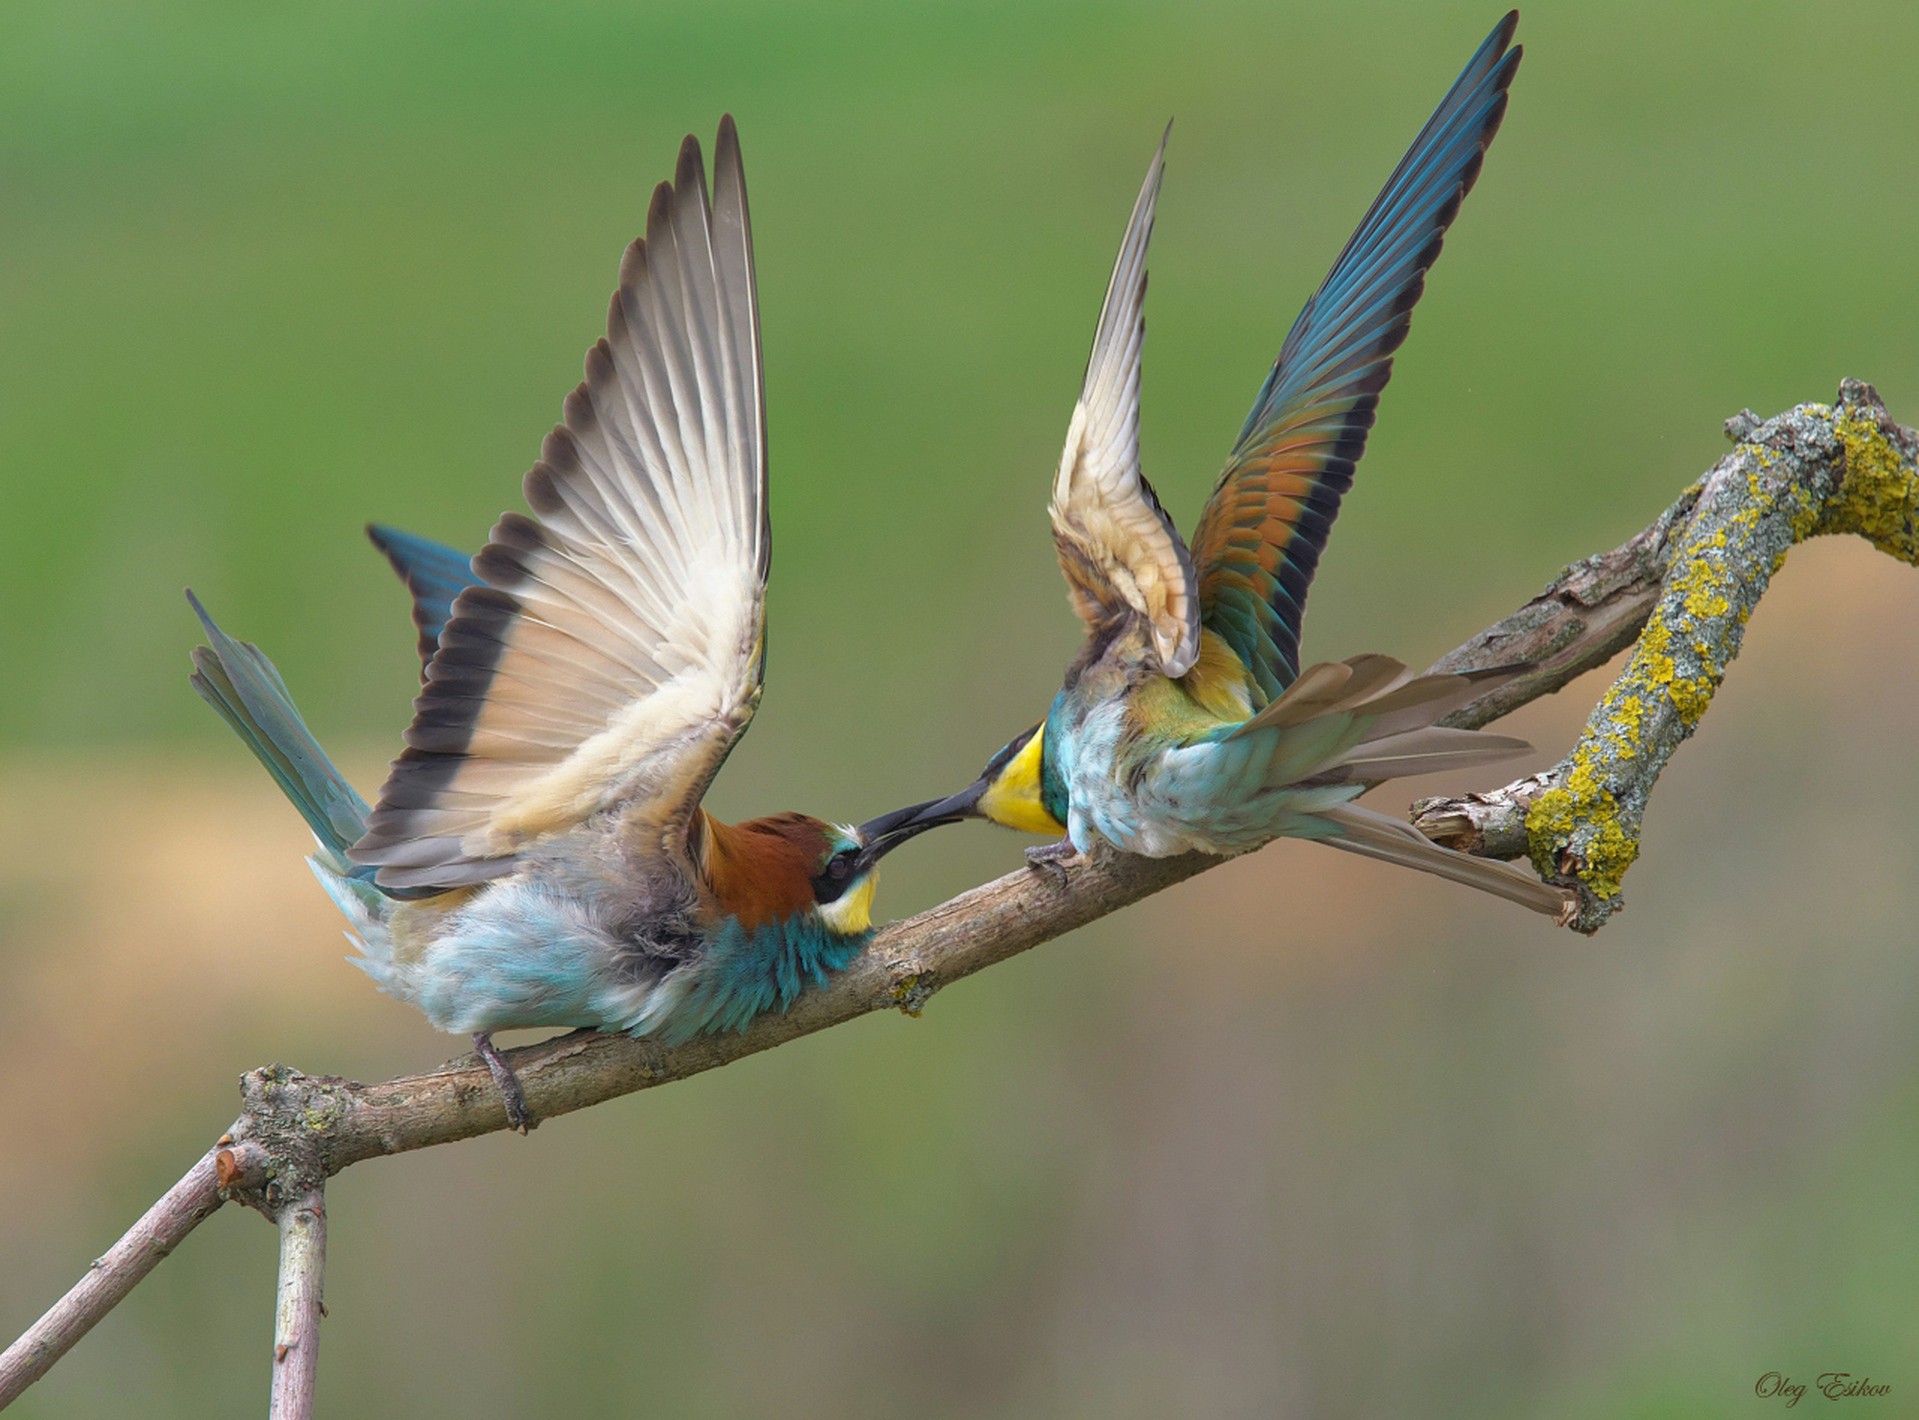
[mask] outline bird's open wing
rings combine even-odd
[[[1198,604],[1192,560],[1139,466],[1138,413],[1147,250],[1162,173],[1165,143],[1163,138],[1138,197],[1108,287],[1089,361],[1053,490],[1050,511],[1059,558],[1078,614],[1092,627],[1131,612],[1148,620],[1163,673],[1176,677],[1188,671],[1198,655]]]
[[[657,820],[664,834],[681,828],[753,712],[762,686],[764,586],[770,548],[758,324],[747,202],[736,131],[729,116],[718,129],[711,200],[697,141],[683,143],[674,182],[655,190],[643,239],[627,249],[605,336],[586,356],[586,374],[524,483],[534,517],[504,514],[473,566],[483,583],[460,592],[440,637],[400,756],[351,859],[376,866],[381,886],[449,888],[505,873],[527,842],[618,805]]]
[[[1480,47],[1415,140],[1293,327],[1256,400],[1192,541],[1203,623],[1227,641],[1271,700],[1298,674],[1300,625],[1309,584],[1372,424],[1378,399],[1391,374],[1393,352],[1404,339],[1425,278],[1501,121],[1522,50],[1509,47],[1517,12],[1507,15]]]

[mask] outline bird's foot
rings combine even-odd
[[[1053,843],[1025,848],[1025,857],[1029,867],[1045,872],[1052,876],[1057,886],[1064,888],[1068,881],[1067,863],[1078,856],[1078,851],[1069,837]]]
[[[487,1066],[503,1102],[509,1128],[526,1136],[536,1124],[528,1111],[521,1086],[516,1076],[492,1041],[489,1031],[474,1033],[473,1041],[476,1052]]]

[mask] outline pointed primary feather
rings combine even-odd
[[[1522,50],[1508,47],[1518,16],[1508,14],[1479,48],[1398,165],[1321,286],[1299,315],[1256,401],[1191,542],[1203,622],[1231,645],[1270,700],[1298,674],[1300,625],[1309,584],[1372,424],[1378,399],[1391,374],[1393,352],[1404,339],[1425,279],[1501,120]]]
[[[369,524],[366,529],[369,539],[385,555],[411,595],[413,616],[418,634],[423,678],[460,590],[479,583],[467,554],[453,548],[385,525]]]
[[[719,128],[710,201],[698,142],[684,142],[674,182],[655,190],[644,239],[628,248],[604,338],[587,354],[585,374],[524,484],[535,518],[506,513],[473,565],[482,583],[460,592],[441,635],[400,756],[351,858],[378,867],[382,886],[459,886],[508,872],[524,844],[616,806],[672,837],[679,834],[753,711],[762,686],[764,585],[770,551],[758,322],[747,203],[736,132],[729,116]]]
[[[1164,164],[1164,135],[1138,196],[1110,280],[1091,353],[1054,486],[1050,508],[1057,550],[1078,614],[1093,628],[1120,615],[1137,614],[1150,622],[1154,647],[1164,675],[1185,675],[1199,654],[1199,608],[1191,558],[1139,466],[1138,419],[1147,251]]]

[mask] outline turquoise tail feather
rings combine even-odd
[[[345,851],[362,833],[370,809],[330,760],[304,723],[274,665],[257,647],[230,637],[218,627],[191,591],[186,594],[211,644],[194,650],[191,684],[253,752],[309,825],[319,850],[308,859],[317,879],[351,926],[348,936],[362,954],[349,959],[390,995],[411,1000],[407,984],[395,975],[387,922],[396,897],[375,886],[374,869],[350,863]]]
[[[191,684],[253,752],[308,823],[330,867],[340,874],[370,878],[371,872],[347,863],[346,849],[362,835],[370,809],[332,763],[304,723],[273,663],[252,644],[235,640],[220,629],[190,590],[186,595],[211,644],[194,650]]]

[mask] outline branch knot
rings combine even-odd
[[[332,1171],[325,1153],[325,1139],[352,1110],[351,1083],[337,1077],[313,1076],[277,1063],[248,1072],[240,1078],[244,1110],[228,1136],[234,1144],[216,1156],[216,1173],[225,1192],[277,1222],[285,1210],[319,1191]]]

